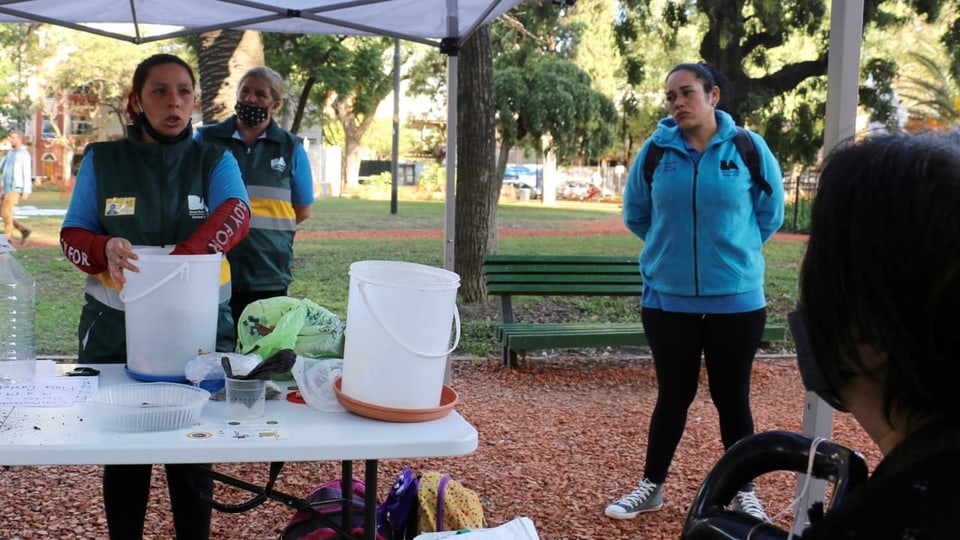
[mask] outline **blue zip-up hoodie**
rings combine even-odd
[[[625,225],[645,243],[640,258],[640,268],[646,285],[659,292],[682,296],[716,296],[742,293],[762,288],[765,268],[761,245],[781,227],[784,211],[784,195],[780,166],[763,139],[755,133],[750,133],[761,159],[761,173],[773,190],[769,196],[752,182],[750,174],[733,141],[737,129],[730,114],[717,110],[718,131],[705,148],[698,164],[694,163],[684,145],[680,130],[672,118],[661,119],[656,131],[645,143],[629,172],[624,195],[623,210]],[[665,149],[649,185],[643,178],[643,161],[652,142]]]

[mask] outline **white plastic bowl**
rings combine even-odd
[[[203,406],[209,399],[210,393],[204,389],[183,384],[160,382],[129,384],[105,387],[93,393],[88,399],[88,403],[99,420],[101,428],[108,431],[125,432],[141,432],[175,430],[185,428],[195,424],[199,421]]]

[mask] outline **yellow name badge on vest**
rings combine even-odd
[[[113,198],[107,198],[105,202],[105,216],[135,215],[135,198],[131,197],[115,197]]]

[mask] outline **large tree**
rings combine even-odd
[[[619,115],[613,102],[604,95],[594,90],[589,75],[572,63],[541,56],[521,68],[513,67],[498,70],[496,76],[497,116],[501,142],[497,171],[503,175],[510,149],[519,143],[526,143],[537,150],[545,136],[550,142],[550,149],[556,152],[558,159],[565,161],[576,157],[599,158],[613,144]]]
[[[704,60],[718,67],[730,81],[723,103],[738,121],[747,123],[762,132],[782,160],[808,162],[815,160],[822,141],[826,70],[829,45],[829,0],[809,0],[620,0],[621,16],[616,23],[617,40],[626,61],[626,75],[641,97],[662,85],[664,67],[651,60],[677,45],[686,29],[697,27],[700,37],[698,55],[686,61]],[[955,5],[947,0],[865,0],[864,25],[871,28],[885,29],[904,24],[912,17],[937,18],[943,8]],[[890,87],[897,66],[891,58],[867,58],[862,63],[861,103],[872,111],[876,119],[892,125],[894,118]],[[952,55],[954,69],[960,71],[960,25],[955,14],[947,24],[943,42]],[[647,98],[648,105],[657,106]]]
[[[338,121],[342,137],[343,153],[342,169],[343,187],[356,187],[358,183],[361,144],[363,137],[373,124],[377,108],[393,89],[393,75],[391,55],[394,40],[389,38],[313,35],[273,34],[266,37],[268,57],[272,65],[292,82],[291,90],[299,96],[295,122],[298,127],[306,108],[311,105],[322,114]],[[325,128],[324,133],[328,143],[330,130]]]
[[[574,59],[579,56],[596,59],[600,48],[595,40],[585,41],[594,45],[593,49],[581,53],[587,22],[603,11],[599,1],[588,0],[570,8],[532,0],[516,6],[494,27],[493,40],[498,129],[500,137],[498,172],[502,175],[508,160],[509,150],[518,145],[540,154],[545,140],[549,141],[548,150],[555,152],[560,162],[578,158],[600,159],[614,141],[619,114],[612,100],[597,89],[595,81],[589,72],[576,65]],[[618,60],[609,57],[607,68],[615,68]],[[617,86],[604,77],[608,92]],[[603,72],[593,65],[587,68],[598,75]]]
[[[204,124],[211,124],[224,120],[233,113],[239,79],[248,69],[264,64],[263,41],[259,32],[224,29],[200,34],[197,43],[197,50],[201,95],[201,105]]]

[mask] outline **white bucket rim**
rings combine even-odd
[[[158,291],[168,282],[178,277],[185,280],[192,264],[202,265],[215,264],[219,267],[222,263],[222,253],[190,255],[173,255],[159,251],[173,248],[155,248],[133,248],[139,257],[134,261],[139,264],[148,263],[153,264],[157,263],[167,265],[172,264],[177,266],[171,272],[139,293],[129,298],[126,289],[120,291],[119,298],[125,304],[131,304],[147,297]]]
[[[417,263],[401,261],[367,260],[352,262],[349,271],[350,276],[378,286],[391,287],[408,287],[413,284],[420,288],[429,287],[439,290],[447,290],[453,288],[459,288],[461,276],[448,270]],[[404,280],[400,283],[396,280],[386,280],[376,276],[369,276],[364,274],[364,267],[384,269],[390,269],[384,267],[392,267],[434,278],[429,280]]]
[[[170,254],[174,246],[163,247],[155,246],[134,246],[133,250],[139,258],[135,261],[156,262],[165,262],[172,263],[185,261],[198,263],[220,261],[224,255],[219,252],[211,254]]]

